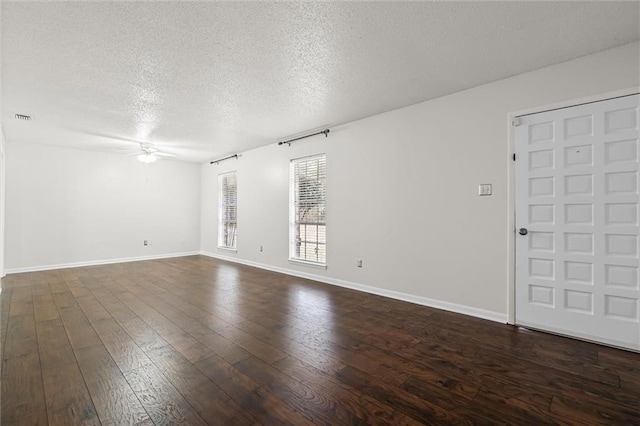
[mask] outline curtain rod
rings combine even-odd
[[[302,139],[310,137],[321,134],[324,134],[327,138],[330,131],[329,129],[324,129],[324,130],[314,133],[308,135],[302,136],[288,140],[278,142],[278,145],[289,144],[289,147],[292,142]]]
[[[239,156],[238,154],[234,154],[227,157],[222,158],[217,160],[211,161],[210,164],[218,164],[219,162],[227,160],[233,158],[239,158]]]

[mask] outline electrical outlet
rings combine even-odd
[[[493,195],[492,194],[492,184],[480,184],[478,188],[478,195],[483,196]]]
[[[357,259],[357,266],[358,268],[362,268],[363,261],[361,260],[363,259]]]

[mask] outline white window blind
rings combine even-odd
[[[290,259],[299,260],[322,264],[326,264],[326,155],[321,155],[293,160],[291,161],[290,184]]]
[[[236,171],[219,175],[219,195],[218,246],[223,248],[236,249],[237,220],[237,180]]]

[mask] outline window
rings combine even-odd
[[[324,154],[291,161],[290,182],[290,259],[311,262],[326,265],[326,156]]]
[[[236,249],[237,215],[237,180],[236,171],[219,175],[219,205],[218,244],[219,248]]]

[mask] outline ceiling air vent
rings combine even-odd
[[[33,118],[29,115],[21,114],[14,114],[14,118],[18,120],[22,120],[27,121],[31,120]]]

